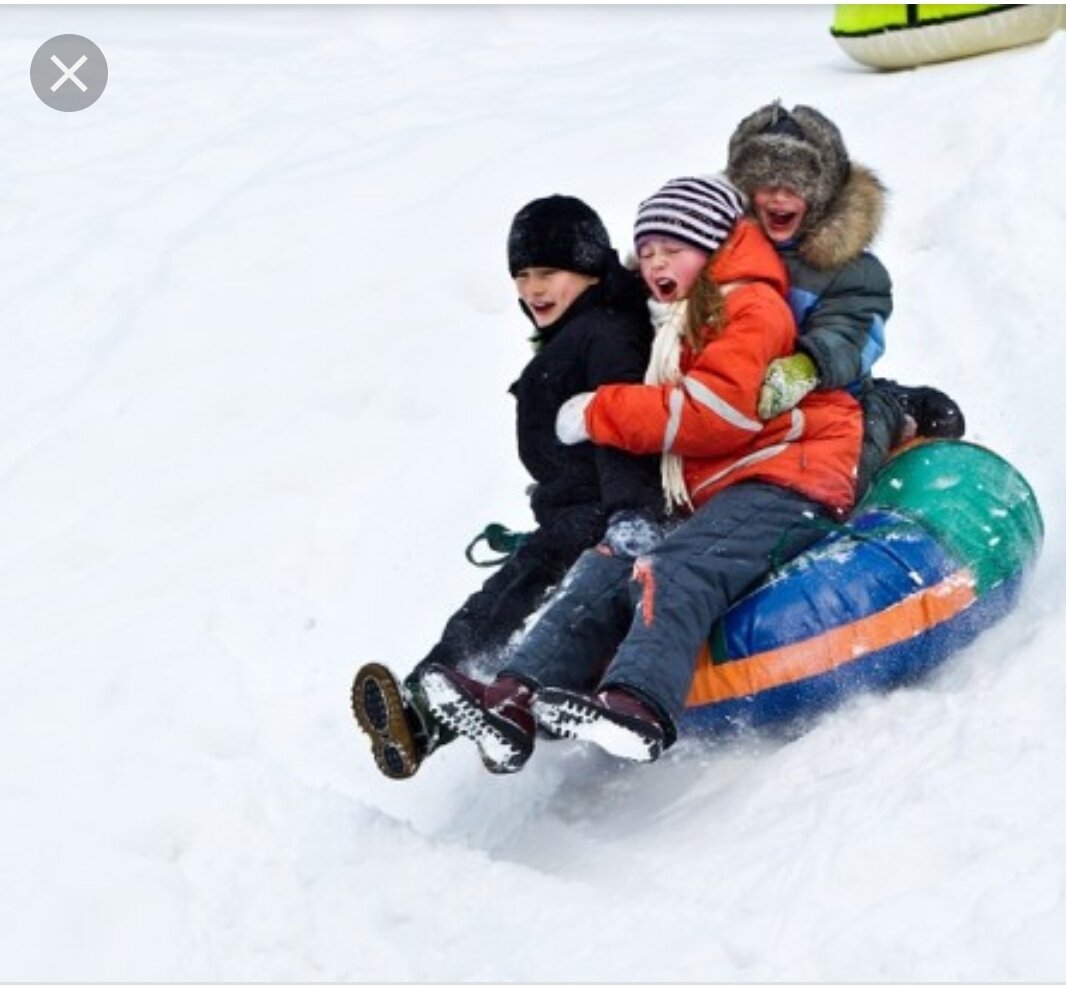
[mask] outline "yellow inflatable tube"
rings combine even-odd
[[[1057,29],[1066,25],[1066,5],[901,5],[856,4],[836,6],[831,33],[846,53],[859,63],[881,69],[898,69],[962,58],[1045,40]]]

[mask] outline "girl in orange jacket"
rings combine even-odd
[[[673,742],[699,650],[714,621],[773,568],[821,536],[815,516],[842,516],[853,504],[862,427],[859,404],[844,391],[812,393],[793,409],[763,423],[756,412],[760,389],[769,362],[793,352],[797,332],[786,301],[787,275],[776,251],[756,224],[743,218],[744,197],[722,176],[674,179],[639,206],[634,239],[657,333],[644,383],[608,385],[570,399],[558,413],[557,434],[564,443],[591,442],[641,454],[660,453],[664,494],[671,514],[670,531],[652,551],[634,561],[605,544],[584,553],[496,680],[485,685],[442,667],[429,667],[421,680],[435,715],[477,743],[486,766],[497,773],[518,770],[531,755],[537,725],[553,735],[591,740],[618,756],[651,761]]]

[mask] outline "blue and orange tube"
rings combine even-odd
[[[699,658],[681,729],[683,733],[728,733],[750,728],[788,725],[830,709],[857,692],[883,690],[918,680],[1012,609],[1023,579],[1036,561],[1043,539],[1043,524],[1035,495],[1020,473],[998,455],[978,445],[954,440],[935,440],[907,446],[884,467],[848,523],[837,528],[761,584],[717,622]]]

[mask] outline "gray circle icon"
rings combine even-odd
[[[93,104],[102,94],[108,80],[108,67],[102,51],[90,39],[74,34],[55,36],[40,47],[31,62],[30,77],[35,92],[42,101],[54,109],[67,112],[82,110]]]

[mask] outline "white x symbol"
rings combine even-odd
[[[82,92],[86,92],[88,87],[83,84],[74,74],[87,60],[87,56],[82,55],[76,63],[72,67],[68,68],[63,63],[54,53],[51,57],[51,61],[57,65],[64,73],[51,88],[53,92],[57,91],[59,87],[65,83],[68,79],[76,85]]]

